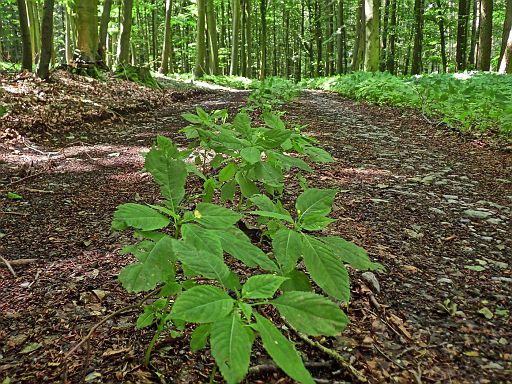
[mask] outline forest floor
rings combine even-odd
[[[287,121],[308,125],[305,131],[315,136],[336,159],[336,163],[314,166],[315,172],[308,177],[312,186],[339,189],[332,216],[338,219],[325,232],[340,235],[366,248],[372,259],[385,265],[387,271],[368,276],[352,271],[352,301],[347,310],[351,323],[341,337],[319,340],[348,358],[372,383],[507,383],[512,375],[512,323],[510,315],[512,299],[512,154],[428,124],[412,112],[357,103],[328,93],[308,91],[285,108]],[[29,83],[19,97],[34,106],[1,120],[0,139],[0,256],[13,262],[16,277],[0,262],[0,381],[9,378],[12,383],[60,382],[207,383],[214,363],[208,352],[190,353],[187,338],[160,339],[149,369],[141,364],[152,331],[133,329],[139,310],[126,311],[108,319],[73,355],[65,356],[101,319],[130,304],[137,304],[142,296],[128,295],[116,280],[119,270],[133,260],[117,252],[130,241],[127,234],[111,234],[110,223],[117,204],[138,200],[157,201],[159,192],[148,174],[141,173],[143,160],[139,153],[148,149],[157,134],[167,135],[183,145],[186,139],[177,131],[186,125],[180,115],[199,106],[207,110],[227,108],[234,113],[245,104],[248,92],[183,90],[147,91],[138,86],[122,94],[123,84],[111,86],[117,93],[94,82],[88,85],[90,103],[84,103],[78,89],[75,102],[52,103],[60,112],[55,115],[49,101],[34,102],[42,85]],[[350,377],[325,354],[296,341],[318,383],[350,383]],[[291,382],[273,368],[261,348],[255,349],[251,362],[256,368],[248,375],[247,383],[286,383]],[[28,134],[37,110],[46,111],[35,134]],[[299,191],[292,185],[284,194],[292,201]],[[66,89],[53,85],[44,94],[55,95]],[[18,259],[36,259],[25,265],[14,265]],[[7,199],[8,191],[22,196],[20,200]],[[74,89],[84,81],[71,78]],[[137,98],[148,103],[138,110]],[[64,118],[68,112],[76,116],[69,121]],[[3,80],[3,88],[15,82]],[[77,113],[76,106],[90,113]]]

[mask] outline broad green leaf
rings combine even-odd
[[[221,188],[221,200],[224,201],[229,201],[233,202],[236,191],[237,183],[235,179],[232,179],[224,184]]]
[[[220,239],[222,247],[225,251],[235,258],[241,261],[246,265],[253,268],[258,266],[265,270],[274,271],[278,269],[275,263],[271,260],[268,257],[260,248],[251,243],[250,239],[240,230],[236,228],[231,228],[227,230],[211,230],[211,232]]]
[[[303,217],[303,219],[301,223],[301,227],[306,230],[311,231],[318,231],[324,229],[332,223],[337,220],[320,215],[308,215]]]
[[[131,227],[145,231],[150,231],[164,228],[170,224],[170,220],[166,217],[150,207],[143,205],[132,203],[126,203],[118,206],[114,215],[114,219],[112,223],[112,230],[123,230],[129,227]]]
[[[303,235],[303,260],[313,280],[328,294],[338,299],[348,302],[350,298],[350,290],[348,273],[344,266],[334,255],[332,250],[319,240],[311,236]]]
[[[285,221],[290,223],[293,224],[294,222],[290,215],[288,214],[284,214],[275,212],[263,211],[255,210],[257,211],[251,211],[247,213],[258,216],[272,218]]]
[[[192,352],[196,352],[201,349],[205,347],[207,343],[211,328],[211,324],[202,324],[195,328],[191,335],[190,344]]]
[[[302,220],[309,216],[327,215],[331,212],[331,208],[336,194],[336,190],[330,189],[319,189],[311,188],[303,192],[296,200],[296,205],[297,213]]]
[[[250,201],[257,206],[260,210],[264,211],[273,212],[275,211],[275,207],[274,204],[270,198],[266,195],[262,194],[258,194],[250,198]]]
[[[161,192],[170,208],[175,214],[178,210],[178,206],[185,194],[185,184],[188,174],[184,161],[176,158],[174,150],[170,150],[170,143],[165,148],[161,143],[161,139],[158,147],[153,147],[146,156],[144,168],[151,173],[160,187]]]
[[[213,356],[223,376],[228,384],[241,382],[246,375],[249,367],[252,344],[242,322],[238,313],[234,312],[227,318],[216,321],[211,325],[211,334],[210,339],[212,356]]]
[[[288,140],[291,134],[291,131],[284,129],[267,129],[266,131],[265,129],[256,142],[256,144],[261,146],[266,149],[273,149],[278,147],[287,140]]]
[[[242,194],[245,198],[249,198],[253,196],[254,195],[259,193],[259,190],[255,183],[251,180],[246,177],[242,172],[238,172],[235,176],[236,180],[240,187],[240,190]]]
[[[301,383],[308,384],[313,384],[315,383],[296,350],[294,346],[275,326],[272,322],[257,313],[253,313],[256,319],[256,327],[262,340],[265,349],[277,365],[289,376],[293,379]]]
[[[296,329],[306,334],[313,336],[318,336],[322,335],[329,336],[336,336],[344,330],[349,321],[347,317],[338,306],[326,297],[310,292],[304,292],[297,291],[293,292],[285,292],[279,297],[271,301],[271,304],[275,306],[279,311],[282,317]]]
[[[196,206],[194,213],[195,217],[195,221],[209,228],[216,229],[224,229],[230,227],[238,222],[242,217],[242,215],[227,208],[217,205],[206,203],[201,203]]]
[[[286,292],[291,291],[301,291],[312,292],[312,287],[310,281],[307,275],[303,272],[295,269],[286,275],[289,279],[284,282],[281,286],[281,289]]]
[[[316,163],[329,163],[334,162],[334,160],[330,154],[326,151],[320,147],[306,146],[304,149],[305,154],[308,155],[311,160]]]
[[[248,148],[243,148],[240,152],[240,156],[246,161],[250,164],[254,164],[260,162],[261,152],[257,147],[246,147]]]
[[[254,166],[254,172],[256,179],[264,183],[274,187],[280,187],[283,183],[283,175],[282,170],[266,161],[259,161]]]
[[[271,298],[279,288],[282,283],[288,279],[286,277],[267,274],[251,276],[243,286],[242,290],[242,294],[243,298],[248,299],[258,299]]]
[[[8,192],[7,194],[7,198],[13,200],[22,200],[23,198],[24,197],[20,195],[12,192]]]
[[[201,124],[202,120],[196,115],[191,113],[185,113],[181,115],[182,118],[191,123],[196,124]]]
[[[271,156],[281,163],[284,168],[288,169],[293,168],[297,168],[303,170],[307,172],[312,172],[312,168],[302,159],[283,154],[272,150]]]
[[[201,323],[209,323],[224,318],[232,311],[234,301],[226,292],[216,287],[208,285],[204,285],[194,287],[180,294],[177,298],[172,308],[171,314],[172,318],[178,319],[190,322]]]
[[[139,263],[129,265],[124,268],[118,276],[124,288],[131,292],[138,292],[151,290],[155,288],[158,283],[164,282],[175,276],[175,268],[174,263],[176,259],[174,252],[174,243],[176,240],[168,236],[160,239],[149,252],[141,257]]]
[[[343,262],[349,264],[354,268],[360,270],[374,270],[385,269],[382,265],[378,263],[371,262],[366,251],[353,243],[339,237],[324,237],[319,239],[326,244],[333,252],[335,256]]]
[[[203,202],[206,203],[211,203],[211,200],[212,202],[216,187],[214,179],[207,179],[203,184]]]
[[[284,274],[288,273],[296,268],[297,261],[298,261],[302,254],[302,239],[299,233],[296,232],[287,228],[281,228],[274,236],[272,240],[272,244],[274,255]]]
[[[136,323],[136,327],[137,329],[141,329],[149,326],[153,324],[155,318],[154,316],[154,312],[153,308],[149,307],[145,307],[143,312],[137,319]]]
[[[247,139],[251,140],[252,136],[252,132],[251,121],[250,117],[247,113],[241,112],[235,116],[233,123],[233,126],[236,131],[240,133]]]
[[[271,112],[265,111],[262,115],[262,117],[266,125],[271,129],[284,130],[286,129],[285,125],[281,118],[276,114]]]
[[[232,162],[230,162],[219,172],[219,176],[218,177],[220,182],[223,183],[228,181],[232,179],[236,173],[237,169],[236,165]]]

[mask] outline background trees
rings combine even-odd
[[[512,20],[512,0],[230,0],[55,0],[53,19],[54,31],[52,56],[55,63],[69,63],[75,60],[112,67],[119,63],[128,63],[168,72],[190,72],[194,67],[196,74],[235,74],[264,77],[270,74],[296,79],[345,73],[351,70],[387,71],[398,74],[474,69],[504,71],[509,57],[509,39]],[[0,54],[3,60],[29,67],[38,64],[42,53],[42,39],[49,36],[42,32],[44,0],[3,0],[0,10]]]

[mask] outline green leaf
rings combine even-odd
[[[243,148],[240,152],[240,156],[247,162],[250,164],[254,164],[259,162],[261,157],[261,150],[256,147],[246,147],[248,148]]]
[[[318,336],[322,335],[329,336],[336,336],[344,330],[349,321],[347,317],[337,305],[325,297],[311,292],[285,292],[279,297],[271,301],[271,304],[275,306],[279,311],[282,317],[296,329],[306,334],[313,336]]]
[[[7,198],[11,200],[19,200],[23,199],[23,196],[20,195],[12,192],[8,192],[7,194]]]
[[[211,200],[212,202],[216,187],[214,179],[207,179],[203,184],[203,202],[207,203],[211,203]]]
[[[272,218],[285,221],[292,224],[295,223],[289,214],[284,214],[275,212],[263,211],[255,210],[257,211],[251,211],[247,213],[258,216]]]
[[[265,123],[269,128],[279,130],[286,130],[285,124],[284,123],[280,117],[280,116],[276,114],[271,112],[265,111],[262,115],[262,117]]]
[[[281,287],[282,290],[287,292],[290,291],[302,291],[311,292],[312,288],[310,281],[307,275],[303,272],[295,269],[286,275],[289,279],[282,284]]]
[[[301,223],[301,227],[306,230],[311,231],[316,231],[324,229],[332,223],[337,220],[320,215],[309,215],[304,217]]]
[[[238,313],[233,312],[230,317],[214,322],[211,327],[211,334],[210,339],[212,356],[213,356],[223,376],[228,384],[241,382],[246,375],[249,367],[252,344],[242,322]]]
[[[174,262],[176,258],[173,247],[176,240],[168,236],[165,236],[155,244],[153,248],[146,254],[141,254],[139,258],[141,262],[126,266],[121,272],[118,277],[124,288],[131,292],[137,292],[148,291],[154,289],[158,283],[164,282],[174,277],[175,273],[175,269]]]
[[[202,324],[195,328],[191,335],[190,346],[192,352],[196,352],[205,347],[207,343],[211,328],[211,324]]]
[[[488,268],[482,266],[476,265],[466,265],[463,267],[469,270],[480,272],[484,271]]]
[[[343,262],[349,264],[354,268],[360,270],[374,270],[385,269],[381,264],[371,262],[366,251],[353,243],[339,237],[324,237],[319,239],[326,244],[333,252],[335,256]]]
[[[288,169],[293,168],[297,168],[303,170],[307,172],[312,172],[312,168],[302,159],[283,154],[278,152],[272,151],[271,156],[281,163],[284,168]]]
[[[273,297],[275,293],[282,283],[288,279],[286,277],[267,274],[251,276],[243,286],[242,291],[242,295],[244,299],[260,299],[269,298]]]
[[[330,163],[334,162],[334,160],[330,154],[326,151],[320,147],[306,146],[304,149],[305,154],[308,155],[311,160],[316,163]]]
[[[217,205],[206,203],[199,203],[194,212],[195,217],[196,217],[195,221],[203,225],[208,228],[217,229],[224,229],[232,226],[238,222],[243,216],[242,215],[227,208]]]
[[[258,194],[250,198],[250,201],[258,207],[261,211],[275,212],[275,208],[274,204],[270,198],[266,195],[262,194]]]
[[[234,301],[226,292],[216,287],[208,285],[204,285],[194,287],[180,294],[177,298],[172,308],[171,315],[174,318],[190,322],[201,323],[207,323],[219,320],[225,317],[232,311]]]
[[[281,228],[274,236],[272,240],[272,244],[274,255],[284,274],[288,273],[296,268],[297,261],[298,261],[302,254],[302,239],[299,233],[296,232],[287,228]]]
[[[264,348],[269,354],[277,365],[289,376],[300,383],[311,384],[315,383],[309,372],[305,368],[303,363],[292,342],[291,342],[276,328],[272,322],[257,313],[253,313],[256,319],[256,327],[262,340]]]
[[[153,308],[149,307],[145,307],[143,312],[137,319],[136,324],[136,328],[138,329],[142,329],[149,326],[153,323],[155,318],[154,316],[154,312]]]
[[[237,170],[237,166],[232,162],[229,162],[219,173],[218,180],[222,183],[226,182],[233,179],[233,178]]]
[[[229,201],[233,202],[236,191],[237,183],[235,179],[232,179],[224,184],[221,188],[221,200],[224,201]]]
[[[145,231],[150,231],[164,228],[170,224],[170,219],[148,206],[132,203],[126,203],[118,206],[114,215],[114,219],[112,225],[112,230],[123,230],[129,227],[131,227]]]
[[[244,197],[249,198],[253,196],[254,195],[259,193],[259,190],[255,183],[251,180],[246,177],[242,172],[238,172],[235,176],[236,180],[240,187],[241,192]]]
[[[283,174],[281,169],[273,165],[268,162],[261,161],[254,164],[254,173],[257,179],[258,180],[266,184],[271,186],[276,187],[282,186],[283,182]]]
[[[240,230],[236,228],[231,228],[227,230],[212,230],[211,232],[220,239],[222,247],[225,251],[235,258],[241,261],[249,267],[253,268],[258,266],[265,270],[274,271],[278,269],[275,263],[258,247],[251,243],[250,239]]]
[[[32,342],[24,346],[24,347],[20,352],[20,354],[27,354],[39,349],[40,348],[43,346],[41,343],[36,342]]]
[[[316,216],[320,215],[325,216],[330,213],[334,198],[336,194],[336,190],[330,189],[319,189],[311,188],[303,192],[296,200],[296,208],[300,219],[303,220],[309,216]]]
[[[251,121],[250,117],[247,113],[241,112],[235,116],[233,123],[233,126],[236,131],[242,134],[245,138],[250,140],[252,136],[252,132],[253,130],[251,126]]]
[[[348,302],[350,298],[350,290],[348,273],[344,266],[334,255],[332,250],[319,240],[311,236],[303,235],[303,257],[306,267],[314,281],[328,294],[338,299]]]

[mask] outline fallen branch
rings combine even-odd
[[[7,186],[11,186],[22,182],[29,179],[42,175],[46,173],[46,171],[42,171],[34,174],[29,175],[25,177],[7,184]]]
[[[0,211],[0,214],[10,215],[23,216],[29,216],[29,214],[25,213],[14,212],[10,211]]]
[[[308,344],[318,349],[326,354],[332,358],[342,367],[343,367],[354,380],[359,383],[367,383],[368,381],[365,376],[364,376],[354,367],[341,355],[337,352],[327,347],[316,341],[309,338],[309,337],[290,326],[296,333],[300,338]]]
[[[17,278],[17,276],[10,262],[3,257],[1,255],[0,258],[10,271],[14,277],[15,278]]]
[[[13,266],[19,266],[28,265],[38,261],[38,259],[18,259],[14,260],[10,260],[9,263]]]

